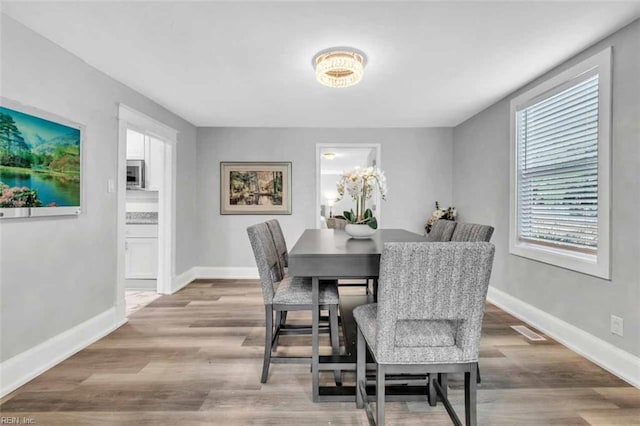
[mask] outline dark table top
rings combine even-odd
[[[344,230],[326,229],[309,229],[304,232],[290,252],[288,264],[290,275],[307,277],[344,278],[376,278],[379,274],[379,261],[385,242],[427,242],[425,237],[405,230],[397,229],[380,229],[369,239],[352,239]]]
[[[400,229],[380,229],[369,239],[352,239],[344,230],[326,229],[306,229],[302,235],[289,253],[289,257],[323,256],[346,255],[380,255],[385,242],[425,242],[427,237]]]

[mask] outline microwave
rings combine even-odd
[[[145,165],[144,160],[127,160],[126,175],[126,185],[127,189],[145,189]]]

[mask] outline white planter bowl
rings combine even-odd
[[[376,230],[372,228],[365,224],[347,224],[345,228],[346,233],[352,237],[356,239],[365,239],[369,238],[375,234]]]

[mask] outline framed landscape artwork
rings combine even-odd
[[[81,143],[83,136],[83,127],[60,117],[24,106],[3,98],[0,104],[0,217],[5,218],[79,214],[81,206]]]
[[[291,214],[291,174],[292,162],[220,162],[221,179],[220,202],[221,214]]]

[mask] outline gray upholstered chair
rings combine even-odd
[[[274,242],[281,266],[284,270],[286,276],[288,273],[288,250],[282,229],[278,220],[276,219],[270,219],[266,223],[270,231]],[[365,280],[361,282],[357,280],[350,280],[349,285],[343,282],[339,284],[343,286],[362,286],[366,287],[366,294],[369,294],[369,280]],[[286,311],[276,313],[276,323],[284,325],[286,322],[287,316]],[[337,220],[346,223],[345,220],[333,218],[329,220]],[[277,346],[277,338],[275,342]]]
[[[379,303],[360,306],[353,311],[358,330],[357,365],[357,406],[361,409],[365,403],[370,420],[374,418],[366,393],[366,347],[370,350],[377,367],[376,392],[378,425],[384,425],[385,374],[429,374],[428,392],[430,405],[434,405],[439,394],[455,424],[461,424],[447,397],[447,373],[465,373],[465,416],[467,425],[476,425],[476,377],[482,321],[494,254],[494,245],[484,242],[466,243],[450,242],[446,243],[388,243],[384,245],[380,266]]]
[[[427,241],[432,242],[444,242],[451,241],[451,239],[457,224],[455,221],[447,220],[443,219],[439,219],[433,224],[430,232],[426,235]]]
[[[281,267],[284,269],[286,275],[288,267],[288,250],[282,229],[278,220],[276,219],[271,219],[266,222],[268,228],[271,233],[275,246]]]
[[[466,223],[460,223],[456,226],[450,241],[465,242],[490,242],[494,229],[492,226],[486,225]],[[478,364],[477,375],[477,383],[481,383],[481,376]]]
[[[277,219],[272,219],[265,222],[266,223],[271,234],[278,257],[280,266],[284,272],[284,277],[286,277],[288,273],[288,250],[283,232],[279,222]],[[287,311],[276,311],[276,324],[283,327],[286,323],[287,315]],[[277,349],[278,339],[277,334],[274,340],[273,349]]]
[[[460,242],[475,242],[482,241],[489,242],[494,231],[493,226],[467,223],[458,223],[451,237],[451,241]]]
[[[311,357],[284,357],[272,355],[272,351],[276,349],[279,335],[289,334],[311,334],[311,326],[302,327],[288,326],[282,321],[282,313],[297,310],[313,310],[311,280],[297,277],[285,276],[284,271],[279,259],[272,235],[266,222],[247,227],[247,230],[259,272],[265,309],[265,348],[261,383],[267,382],[270,363],[311,363]],[[319,299],[320,309],[329,311],[329,330],[333,353],[339,354],[338,306],[339,300],[336,282],[321,282]],[[337,370],[335,374],[336,382],[340,383],[340,374]],[[274,313],[276,313],[276,320],[274,325]],[[324,326],[321,331],[328,331]]]

